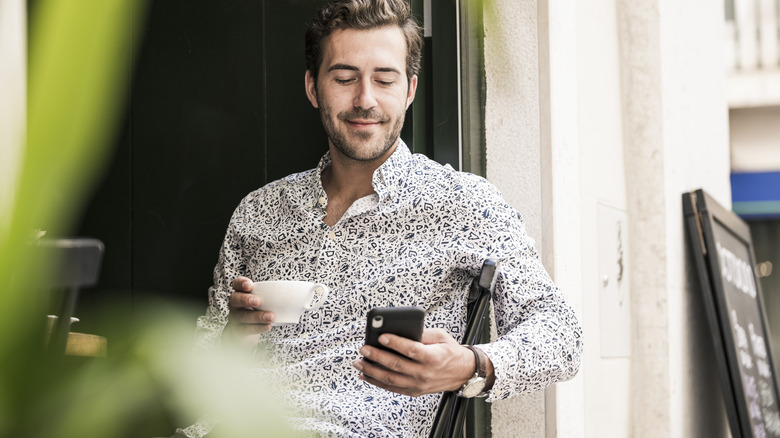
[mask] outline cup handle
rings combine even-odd
[[[312,299],[305,307],[306,310],[314,310],[320,307],[324,303],[329,291],[328,287],[322,284],[315,284],[313,287]]]

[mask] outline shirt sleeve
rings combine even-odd
[[[582,330],[574,311],[566,302],[562,292],[553,282],[543,266],[535,249],[533,240],[526,233],[522,216],[503,200],[495,187],[486,182],[481,189],[471,216],[475,218],[472,226],[482,235],[485,243],[480,252],[480,256],[498,258],[500,262],[500,273],[493,298],[493,306],[498,337],[495,341],[479,346],[491,360],[495,371],[495,382],[487,397],[489,402],[539,390],[554,383],[570,379],[576,374],[580,366],[582,351]]]
[[[229,310],[228,303],[232,290],[232,281],[240,275],[246,275],[246,262],[243,254],[245,250],[241,235],[241,229],[245,212],[247,208],[247,199],[245,199],[233,213],[219,253],[218,261],[213,273],[213,284],[208,291],[208,306],[204,315],[200,316],[197,321],[195,343],[196,349],[210,350],[219,347],[222,332],[228,321],[228,314]]]

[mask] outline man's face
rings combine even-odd
[[[350,159],[360,161],[371,161],[387,156],[397,143],[404,120],[406,110],[413,100],[417,82],[416,75],[408,81],[406,75],[406,42],[400,27],[385,27],[371,30],[356,30],[350,29],[334,31],[323,43],[323,59],[316,84],[310,73],[306,72],[306,91],[311,103],[320,110],[320,115],[334,153],[339,153]]]

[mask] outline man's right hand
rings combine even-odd
[[[232,286],[234,290],[229,299],[229,320],[225,332],[235,342],[252,347],[258,343],[260,333],[268,332],[271,328],[271,324],[274,320],[274,313],[256,309],[261,306],[261,298],[251,293],[254,283],[248,278],[240,276],[233,281]]]

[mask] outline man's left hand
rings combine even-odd
[[[406,395],[415,396],[446,391],[454,391],[459,389],[475,374],[475,358],[472,352],[460,344],[442,329],[425,329],[420,343],[415,341],[392,334],[382,334],[378,339],[385,347],[399,354],[365,345],[359,350],[365,359],[357,359],[353,364],[361,373],[360,378],[372,384],[390,391]]]

